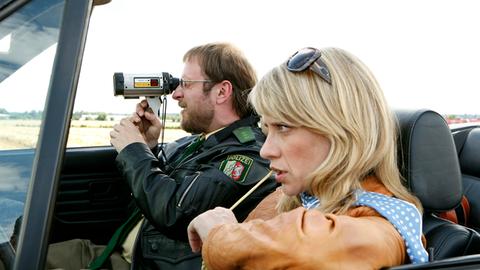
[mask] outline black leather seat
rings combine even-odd
[[[399,167],[408,187],[421,201],[424,209],[423,232],[427,240],[427,249],[435,261],[447,258],[480,253],[480,234],[469,228],[438,217],[439,213],[451,210],[460,205],[463,193],[462,186],[462,180],[459,163],[451,132],[442,116],[430,110],[397,110],[396,114],[399,122]]]
[[[480,231],[480,128],[473,128],[466,134],[465,139],[459,149],[458,154],[462,175],[464,194],[468,199],[470,207],[470,211],[467,223],[468,226],[473,228],[477,231]]]

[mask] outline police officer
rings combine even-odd
[[[180,83],[173,95],[181,109],[181,129],[196,135],[189,136],[170,143],[158,154],[158,140],[162,126],[157,116],[150,110],[146,101],[137,104],[136,113],[131,117],[123,120],[113,128],[110,134],[112,144],[119,153],[116,162],[131,189],[135,202],[143,217],[130,232],[122,246],[123,257],[132,264],[132,269],[200,269],[201,259],[199,254],[192,253],[188,243],[187,226],[192,219],[201,213],[217,206],[230,207],[264,176],[268,174],[268,162],[258,155],[265,138],[258,126],[258,119],[247,101],[248,93],[256,82],[255,72],[241,52],[230,44],[220,43],[213,43],[192,48],[184,56],[184,69]],[[276,185],[272,179],[265,183],[236,208],[234,212],[238,220],[243,220],[261,199],[273,191]]]
[[[98,269],[201,269],[201,255],[192,252],[188,244],[187,227],[190,221],[201,213],[218,206],[230,207],[261,179],[269,173],[269,163],[260,157],[259,152],[265,138],[258,125],[258,118],[247,101],[248,94],[256,82],[255,72],[241,52],[230,44],[222,43],[212,43],[192,48],[184,56],[184,69],[180,83],[172,96],[181,108],[181,126],[183,130],[195,134],[167,144],[163,149],[159,149],[158,144],[162,126],[160,120],[149,107],[145,100],[139,103],[133,116],[121,120],[110,133],[112,144],[118,152],[117,165],[131,189],[134,205],[131,216],[115,233],[106,247],[97,245],[85,239],[75,239],[50,245],[47,257],[47,268],[79,269],[83,268]],[[275,189],[277,183],[270,178],[234,209],[237,220],[243,220],[259,201]]]

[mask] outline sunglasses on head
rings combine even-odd
[[[287,69],[291,72],[302,72],[308,69],[312,70],[313,72],[317,74],[323,79],[331,85],[331,78],[330,73],[326,65],[321,59],[321,53],[317,48],[308,47],[300,50],[290,57],[286,63]]]

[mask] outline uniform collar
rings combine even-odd
[[[222,130],[226,127],[222,127],[206,134],[202,134],[201,136],[206,140],[212,135],[220,131],[221,130]]]
[[[214,132],[209,134],[208,140],[206,140],[204,146],[207,147],[212,147],[223,141],[227,138],[231,136],[232,132],[239,127],[248,126],[254,126],[259,121],[259,117],[255,115],[250,115],[246,117],[238,120],[227,126],[215,131]]]

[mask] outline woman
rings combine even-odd
[[[277,182],[282,184],[277,210],[284,213],[274,216],[272,204],[278,197],[278,192],[269,196],[251,213],[249,221],[239,224],[230,210],[219,208],[206,212],[193,220],[188,229],[191,248],[195,251],[202,249],[203,257],[208,269],[377,269],[410,262],[417,263],[426,262],[428,258],[421,233],[421,206],[418,200],[406,190],[402,184],[396,161],[395,123],[378,83],[367,67],[351,54],[336,48],[322,49],[306,48],[297,52],[285,63],[275,68],[262,78],[250,95],[251,102],[261,117],[268,134],[267,139],[261,150],[261,156],[270,160]]]

